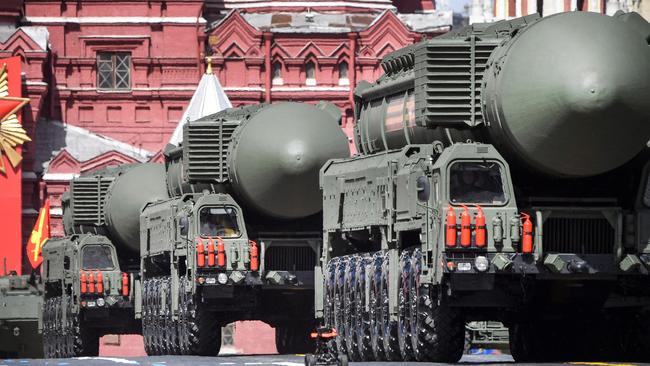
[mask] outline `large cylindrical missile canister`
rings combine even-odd
[[[401,147],[408,143],[429,143],[437,140],[446,145],[471,140],[493,144],[511,161],[528,170],[555,177],[585,177],[597,175],[620,167],[645,148],[650,136],[650,103],[646,100],[650,92],[650,25],[637,14],[618,14],[612,17],[588,12],[568,12],[541,18],[529,17],[506,22],[472,26],[397,52],[383,61],[387,74],[375,83],[364,85],[356,91],[359,96],[359,120],[354,132],[358,151],[366,154]]]
[[[233,189],[246,205],[267,216],[280,219],[294,219],[306,217],[318,213],[322,208],[322,199],[319,187],[319,170],[329,159],[349,157],[349,148],[347,139],[332,113],[312,105],[300,103],[279,103],[265,106],[237,128],[233,134],[227,159],[230,179]]]
[[[527,27],[508,44],[498,48],[492,56],[493,65],[487,70],[483,92],[486,119],[491,122],[489,130],[491,137],[503,151],[522,160],[527,165],[550,175],[579,177],[596,175],[616,168],[627,162],[646,146],[650,136],[650,48],[646,39],[632,27],[618,19],[589,12],[570,12],[547,17]]]
[[[165,181],[165,170],[162,164],[145,163],[143,164],[135,164],[117,177],[109,187],[105,198],[104,209],[104,217],[109,236],[115,245],[128,251],[138,253],[140,246],[140,211],[146,203],[169,198]]]

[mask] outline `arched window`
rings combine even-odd
[[[349,85],[348,68],[348,64],[346,61],[342,61],[339,65],[338,67],[339,75],[339,85]]]
[[[283,84],[282,71],[282,65],[281,63],[277,61],[273,63],[272,68],[272,84],[275,85],[281,85]]]
[[[309,61],[305,66],[306,81],[306,85],[316,85],[315,72],[315,64],[311,61]]]

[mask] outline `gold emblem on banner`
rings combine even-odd
[[[29,102],[29,98],[9,97],[9,82],[8,77],[7,66],[5,63],[0,70],[0,172],[4,174],[7,172],[1,154],[5,154],[13,168],[16,168],[22,160],[22,155],[14,148],[17,146],[31,140],[22,127],[18,119],[17,114],[20,109]]]

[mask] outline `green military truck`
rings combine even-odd
[[[42,294],[42,284],[39,276],[18,275],[14,272],[0,276],[0,341],[0,358],[39,358],[43,356],[43,344],[39,326],[41,322]]]
[[[394,52],[381,61],[385,74],[373,84],[362,82],[355,90],[355,143],[360,155],[328,162],[320,171],[323,194],[324,242],[320,264],[316,271],[316,317],[339,332],[331,347],[353,360],[407,360],[455,362],[462,356],[466,321],[499,320],[510,328],[510,348],[516,362],[597,358],[650,360],[650,275],[649,156],[646,144],[650,139],[650,46],[650,25],[636,13],[608,15],[572,11],[539,19],[538,15],[495,23],[472,25]]]
[[[313,271],[321,246],[322,219],[318,171],[329,158],[350,156],[347,140],[339,126],[340,111],[331,104],[322,103],[317,106],[295,103],[281,103],[272,105],[258,105],[231,109],[188,123],[184,128],[182,146],[166,150],[167,184],[171,199],[151,202],[145,206],[140,217],[143,296],[142,318],[145,343],[154,353],[185,352],[188,348],[195,354],[217,354],[213,339],[220,336],[220,327],[236,320],[262,320],[276,328],[276,345],[279,353],[303,353],[310,350],[308,335],[313,323]],[[172,349],[159,350],[165,344]],[[160,324],[165,324],[165,330],[159,331]],[[162,302],[165,309],[156,311]]]
[[[105,334],[143,334],[146,353],[151,354],[217,355],[220,347],[221,327],[235,320],[260,319],[276,327],[277,348],[282,353],[307,351],[310,346],[308,331],[311,326],[314,290],[313,270],[321,248],[322,215],[318,176],[319,169],[329,158],[349,156],[348,142],[338,124],[340,113],[328,104],[312,105],[288,103],[230,109],[185,125],[183,145],[165,151],[166,164],[135,164],[106,169],[75,178],[63,203],[66,238],[49,239],[43,249],[45,294],[44,317],[45,357],[66,357],[98,354],[98,337]]]
[[[66,237],[49,239],[44,245],[42,274],[44,283],[43,322],[44,353],[47,358],[86,356],[97,356],[99,349],[99,338],[106,334],[141,334],[141,319],[136,317],[136,306],[139,302],[141,291],[140,260],[138,255],[139,245],[139,209],[150,200],[167,198],[164,167],[159,164],[130,164],[117,167],[108,168],[73,179],[69,190],[62,199]],[[127,200],[120,200],[126,194]]]

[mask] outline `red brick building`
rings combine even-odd
[[[253,0],[4,0],[0,2],[0,57],[19,55],[23,62],[23,94],[32,100],[23,117],[25,128],[33,141],[24,145],[23,176],[23,246],[26,241],[40,206],[47,196],[52,202],[52,235],[62,235],[60,199],[74,175],[108,165],[161,159],[160,152],[176,127],[205,67],[204,58],[211,55],[214,70],[233,105],[291,100],[313,102],[326,99],[340,106],[345,130],[350,130],[352,115],[352,88],[360,79],[373,80],[382,73],[379,62],[384,55],[427,36],[449,31],[452,21],[451,11],[437,11],[433,0],[262,1]]]

